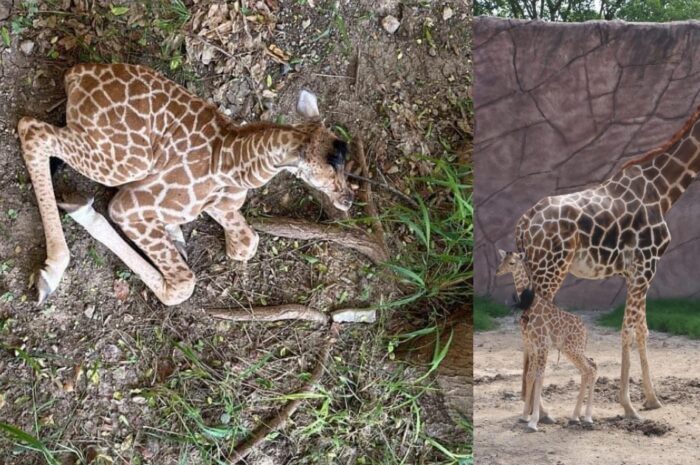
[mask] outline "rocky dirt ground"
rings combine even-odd
[[[596,313],[583,313],[589,332],[588,355],[596,361],[600,376],[595,388],[593,427],[568,426],[568,416],[573,412],[580,381],[579,373],[563,356],[557,364],[557,352],[551,353],[545,379],[544,401],[558,422],[552,425],[542,425],[537,433],[526,434],[524,424],[516,422],[522,410],[520,392],[522,363],[521,338],[513,317],[499,319],[501,325],[498,330],[475,334],[475,417],[475,462],[481,465],[514,464],[590,465],[595,464],[655,464],[662,463],[685,464],[697,463],[700,457],[697,447],[700,431],[698,427],[698,409],[700,405],[700,380],[689,368],[695,365],[700,342],[656,332],[651,333],[648,346],[649,359],[657,394],[663,405],[661,409],[639,412],[644,421],[624,421],[618,401],[620,368],[620,335],[617,331],[595,325]],[[632,357],[631,400],[639,410],[643,401],[639,360],[635,353]]]
[[[210,319],[204,308],[301,303],[325,311],[345,306],[372,307],[400,297],[406,290],[384,268],[343,247],[322,241],[296,241],[263,235],[257,256],[244,266],[225,257],[222,230],[207,217],[185,227],[190,265],[198,276],[194,297],[176,308],[164,308],[120,262],[68,218],[63,223],[73,260],[58,290],[44,307],[36,308],[32,276],[45,257],[44,238],[33,193],[20,154],[15,129],[18,118],[28,114],[59,125],[64,120],[62,73],[79,61],[123,61],[154,66],[241,122],[267,119],[292,122],[295,99],[302,87],[316,92],[323,117],[343,135],[363,138],[373,178],[406,194],[440,198],[410,179],[431,174],[433,165],[418,153],[451,161],[470,139],[467,81],[468,6],[466,2],[330,1],[160,1],[129,3],[78,0],[36,2],[0,0],[0,294],[0,420],[35,435],[52,454],[32,452],[8,435],[0,435],[0,464],[65,463],[215,463],[264,418],[275,412],[309,375],[326,331],[304,323],[235,324]],[[468,455],[470,435],[461,416],[450,411],[439,390],[411,383],[425,370],[393,361],[391,329],[438,321],[452,310],[447,305],[430,306],[381,310],[378,324],[343,327],[317,396],[304,402],[291,423],[248,457],[248,463],[455,463]],[[299,181],[283,176],[250,197],[243,212],[249,217],[285,215],[315,221],[335,219]],[[83,180],[66,167],[54,176],[57,194],[76,190],[95,196],[97,208],[103,210],[115,191]],[[401,260],[401,251],[415,240],[406,225],[389,223],[384,226],[392,260]],[[385,189],[375,188],[375,201],[381,214],[401,200]],[[364,211],[360,204],[350,212],[355,223],[365,228]],[[390,14],[399,22],[398,31],[391,31]],[[402,312],[413,321],[396,321]]]

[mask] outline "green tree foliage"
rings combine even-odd
[[[595,19],[658,22],[700,18],[700,1],[696,0],[477,0],[475,4],[475,14],[480,15],[491,15],[522,19],[541,19],[551,21],[577,22]]]

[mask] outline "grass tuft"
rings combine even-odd
[[[494,321],[494,318],[509,316],[512,311],[505,305],[497,303],[490,298],[482,296],[475,296],[474,307],[474,327],[475,331],[485,331],[494,329],[498,327],[498,323]]]
[[[650,329],[677,335],[687,336],[692,339],[700,339],[700,301],[687,300],[681,299],[666,299],[662,300],[653,300],[647,302],[647,324]],[[598,319],[598,323],[604,326],[617,328],[621,328],[624,312],[624,303],[611,312],[604,314]]]
[[[473,230],[471,221],[473,213],[470,191],[467,180],[469,170],[467,166],[453,164],[447,159],[429,159],[435,165],[431,176],[413,178],[413,192],[427,192],[424,196],[413,194],[418,208],[397,204],[388,210],[382,221],[406,228],[412,240],[405,247],[400,257],[387,265],[409,290],[404,297],[388,305],[395,307],[400,307],[411,304],[418,305],[422,303],[434,309],[466,304],[471,290]]]

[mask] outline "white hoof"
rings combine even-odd
[[[57,288],[68,265],[68,260],[65,261],[65,264],[55,265],[46,260],[43,268],[38,272],[36,285],[38,293],[37,305],[39,306],[43,304],[47,299]]]

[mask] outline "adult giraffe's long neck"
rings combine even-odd
[[[308,135],[302,130],[292,126],[278,125],[270,123],[256,123],[231,130],[224,141],[217,158],[212,160],[213,168],[229,182],[248,189],[261,187],[282,171],[292,168],[299,163],[300,155],[303,146],[308,140]]]
[[[634,165],[638,165],[642,170],[644,176],[654,187],[660,197],[659,202],[663,213],[667,212],[684,192],[700,171],[700,106],[678,132],[665,144],[657,149],[650,152],[641,158],[628,163],[625,167]],[[648,193],[644,193],[646,198]]]

